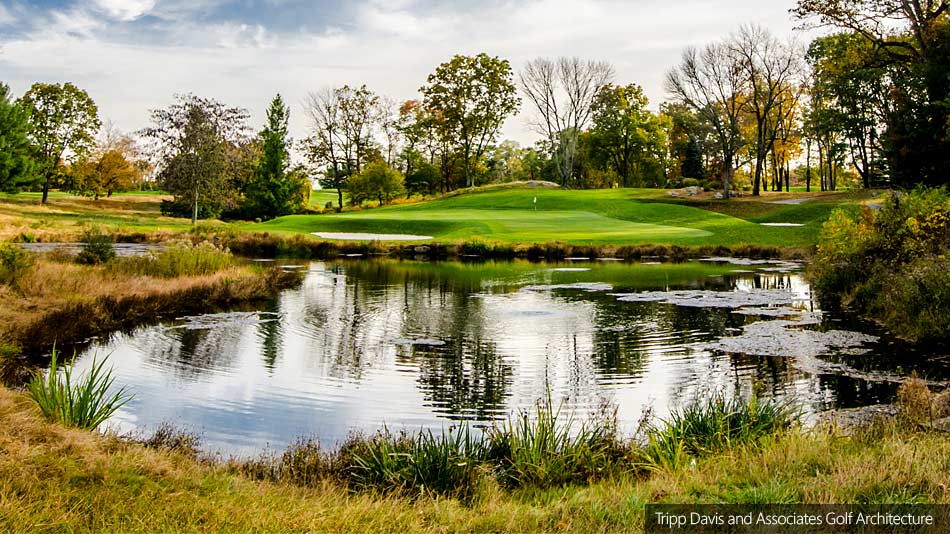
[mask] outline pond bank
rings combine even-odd
[[[40,258],[22,272],[14,283],[0,285],[0,298],[4,303],[0,316],[0,350],[6,374],[16,373],[23,368],[15,363],[19,354],[36,354],[53,346],[83,342],[95,336],[156,320],[191,313],[230,308],[238,304],[272,298],[281,291],[299,284],[302,275],[277,268],[262,268],[258,266],[233,266],[208,274],[168,277],[149,276],[98,265],[86,266]]]
[[[755,446],[735,448],[689,465],[636,475],[619,476],[587,485],[568,486],[546,490],[530,487],[511,491],[489,483],[482,486],[468,505],[455,499],[352,492],[334,482],[318,481],[306,486],[254,480],[239,474],[219,462],[200,461],[179,452],[152,449],[113,437],[60,427],[43,421],[27,395],[0,387],[0,467],[5,484],[0,489],[0,529],[145,532],[174,531],[473,532],[641,532],[645,503],[724,503],[775,502],[804,503],[895,502],[950,503],[946,480],[950,479],[950,438],[947,434],[906,431],[885,424],[848,437],[829,429],[778,434]]]

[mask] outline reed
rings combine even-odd
[[[113,377],[111,369],[105,369],[106,358],[98,362],[94,359],[89,372],[75,380],[73,376],[75,354],[67,365],[60,367],[58,360],[58,354],[54,347],[48,372],[45,377],[42,373],[37,372],[27,386],[31,396],[47,419],[65,426],[91,430],[96,428],[133,398],[124,387],[112,392]]]
[[[696,458],[716,453],[737,446],[754,443],[763,437],[787,430],[800,420],[800,411],[792,402],[763,401],[753,395],[747,401],[740,396],[727,397],[720,393],[696,401],[673,413],[658,425],[653,423],[648,424],[646,434],[647,442],[642,452],[644,467],[648,469],[678,468]]]

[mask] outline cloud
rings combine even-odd
[[[14,16],[4,5],[0,4],[0,26],[13,25],[17,20]]]
[[[492,0],[482,3],[399,0],[366,0],[342,3],[295,0],[269,0],[247,13],[248,2],[216,0],[95,0],[78,7],[34,13],[24,31],[5,40],[0,69],[15,92],[25,91],[33,81],[73,81],[89,91],[99,106],[103,118],[111,118],[122,130],[133,131],[148,125],[148,110],[169,104],[174,93],[192,92],[249,108],[256,125],[263,122],[266,104],[279,91],[292,107],[291,129],[295,137],[303,137],[308,125],[302,104],[308,92],[326,86],[363,84],[397,100],[416,98],[418,89],[437,65],[457,54],[487,53],[509,59],[516,70],[533,57],[565,55],[607,60],[616,66],[617,82],[642,84],[655,110],[666,97],[662,86],[665,71],[679,62],[683,48],[725,37],[743,22],[757,21],[780,35],[791,34],[793,23],[786,14],[793,1],[765,2],[758,0],[724,0],[713,5],[702,0],[605,0],[580,3],[567,0]],[[530,145],[536,137],[527,126],[528,108],[507,123],[502,136]]]
[[[155,6],[155,0],[93,0],[93,4],[111,17],[123,21],[132,21],[150,12]]]

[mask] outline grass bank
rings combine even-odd
[[[828,428],[806,432],[794,429],[771,434],[751,444],[734,444],[689,464],[606,477],[587,484],[505,487],[488,478],[469,499],[352,490],[330,479],[315,479],[303,484],[253,479],[224,464],[198,461],[186,453],[150,448],[113,437],[64,428],[44,421],[27,395],[0,387],[0,529],[16,532],[58,531],[185,532],[228,531],[417,532],[641,532],[646,503],[950,503],[950,435],[916,431],[886,423],[847,434]]]
[[[201,247],[174,248],[147,258],[120,258],[101,265],[79,265],[67,258],[33,258],[24,253],[17,253],[14,245],[5,244],[0,252],[0,302],[0,347],[7,355],[48,350],[53,343],[65,344],[79,342],[94,336],[166,317],[225,309],[245,302],[271,298],[281,290],[299,283],[302,275],[281,270],[235,264],[226,253],[211,252]]]

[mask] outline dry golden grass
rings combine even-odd
[[[149,449],[112,437],[64,428],[44,422],[25,394],[0,388],[0,530],[19,532],[53,531],[166,532],[228,531],[405,532],[635,532],[642,529],[643,505],[648,502],[695,503],[745,503],[770,502],[845,503],[921,502],[950,503],[950,435],[899,432],[893,427],[883,427],[874,433],[846,436],[829,429],[805,433],[797,432],[780,435],[755,448],[739,448],[699,462],[696,466],[654,473],[649,479],[623,478],[580,487],[507,491],[487,482],[469,506],[451,499],[405,498],[367,494],[353,494],[327,481],[310,488],[248,480],[218,464],[197,462],[183,454]]]
[[[130,274],[103,266],[89,266],[39,259],[28,273],[17,280],[16,289],[0,285],[0,297],[4,304],[0,309],[0,337],[29,350],[45,348],[57,341],[62,344],[80,340],[97,334],[174,314],[227,307],[242,302],[266,298],[299,281],[299,274],[248,267],[233,267],[210,275],[162,278]]]

